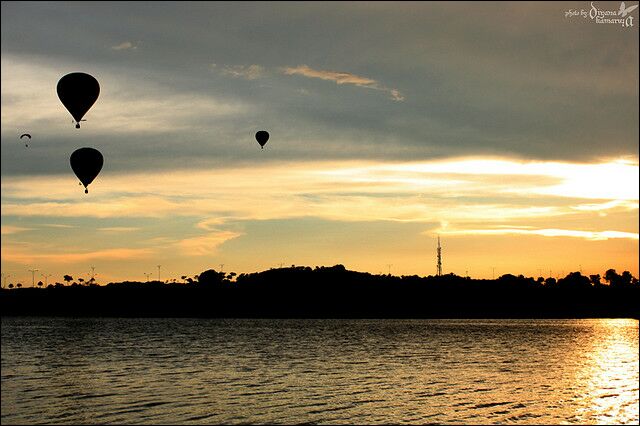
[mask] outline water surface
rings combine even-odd
[[[1,424],[65,423],[69,424],[144,423],[445,423],[620,424],[639,423],[638,321],[609,319],[587,320],[291,320],[2,318],[1,366]]]

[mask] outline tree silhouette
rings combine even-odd
[[[542,282],[538,279],[520,274],[505,274],[496,279],[472,279],[451,274],[439,276],[396,276],[347,270],[342,264],[328,267],[293,266],[236,275],[208,269],[196,276],[198,280],[183,276],[189,284],[177,285],[172,282],[122,282],[103,285],[65,287],[58,284],[50,291],[0,292],[0,309],[4,315],[62,315],[155,316],[239,318],[536,318],[586,318],[639,317],[640,284],[628,271],[619,275],[612,268],[604,275],[613,285],[598,285],[599,275],[585,276],[575,271],[558,281],[551,276]]]
[[[608,285],[618,285],[619,283],[619,279],[620,277],[615,270],[616,269],[610,269],[606,271],[604,276],[605,280],[610,284]]]
[[[73,277],[69,275],[64,275],[64,277],[63,278],[65,282],[70,283],[71,283],[72,280],[73,282]]]
[[[42,288],[44,284],[42,281],[39,281],[37,284],[38,287]]]
[[[17,283],[16,286],[17,288],[21,288],[22,286],[22,284],[21,283]]]
[[[14,284],[10,283],[8,286],[8,288],[12,289],[13,287],[14,289]]]
[[[590,279],[584,276],[579,272],[570,272],[565,278],[561,278],[558,282],[558,286],[568,288],[591,288],[591,283]]]
[[[205,271],[198,275],[198,283],[202,285],[217,285],[222,284],[225,277],[225,272],[216,272],[213,268]]]
[[[629,271],[625,271],[620,275],[621,284],[627,286],[632,285],[633,280],[634,278],[630,272]]]

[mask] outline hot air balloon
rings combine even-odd
[[[267,131],[263,131],[261,130],[256,133],[255,137],[257,141],[260,145],[262,149],[263,149],[269,138],[269,134]]]
[[[103,165],[103,156],[99,151],[93,148],[85,147],[73,152],[70,157],[70,166],[85,188],[85,193],[88,193],[87,186],[93,181],[100,171]]]
[[[76,123],[76,128],[81,128],[79,123],[98,98],[100,91],[100,87],[98,81],[92,76],[85,73],[77,72],[65,75],[59,81],[57,85],[57,92],[60,99],[63,104],[72,115]]]
[[[24,137],[28,137],[29,141],[31,139],[31,135],[25,133],[20,136],[20,140],[21,139]],[[27,143],[26,141],[25,146],[28,147],[28,142]]]

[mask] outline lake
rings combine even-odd
[[[639,424],[639,358],[638,321],[629,319],[527,320],[279,320],[164,319],[3,317],[1,325],[1,424],[199,423],[204,424],[226,423],[423,423]]]

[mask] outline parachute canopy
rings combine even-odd
[[[85,193],[89,193],[87,187],[95,178],[99,173],[103,165],[103,156],[99,151],[93,148],[85,147],[73,152],[70,157],[70,164],[72,169],[85,188]]]
[[[20,136],[20,139],[23,139],[23,137],[27,137],[30,141],[31,137],[31,135],[25,133]],[[25,143],[25,146],[28,147],[28,143],[29,142]]]
[[[60,99],[63,104],[71,114],[76,122],[76,128],[80,128],[80,122],[84,116],[96,101],[100,92],[100,87],[98,81],[92,76],[85,73],[78,72],[65,75],[59,81],[57,85],[57,93]]]
[[[263,149],[269,138],[269,133],[266,131],[261,130],[256,133],[255,137],[257,141],[260,145],[262,149]]]

